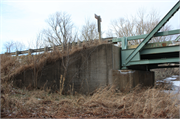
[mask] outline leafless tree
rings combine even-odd
[[[26,46],[25,47],[24,43],[17,41],[15,41],[14,44],[15,50],[18,51],[24,50]]]
[[[25,47],[25,46],[22,42],[16,41],[9,41],[5,42],[4,46],[7,50],[8,53],[12,52],[19,51],[23,50]]]
[[[70,48],[73,42],[78,40],[78,33],[71,20],[71,15],[70,15],[65,12],[57,12],[54,14],[50,15],[48,19],[46,21],[48,25],[48,28],[42,31],[43,35],[42,39],[47,43],[47,45],[53,46],[54,45],[61,45],[63,48],[63,52],[61,52],[65,54],[66,55],[62,56],[62,66],[64,69],[63,73],[63,77],[65,77],[66,78],[69,65],[69,63],[71,59],[70,55],[69,57],[70,51],[71,49]]]
[[[105,33],[106,33],[106,37],[117,37],[112,31],[112,29],[108,29]]]
[[[84,24],[81,31],[81,40],[84,41],[84,40],[87,41],[95,39],[99,38],[98,37],[98,35],[97,26],[95,22],[90,22],[90,20],[86,20],[85,22],[85,26]]]
[[[43,48],[47,46],[48,46],[49,43],[45,42],[43,38],[43,34],[44,35],[42,31],[40,32],[36,35],[36,39],[32,41],[33,40],[28,41],[28,48],[31,49],[36,49]]]
[[[151,32],[151,31],[159,22],[160,21],[158,12],[156,10],[152,10],[149,14],[146,13],[144,9],[140,9],[135,16],[120,18],[112,21],[111,23],[111,27],[109,31],[107,33],[108,36],[113,34],[117,37],[125,37],[139,35],[147,34]],[[171,36],[167,36],[169,37],[158,37],[152,38],[150,42],[161,42],[166,41],[171,39]],[[163,27],[162,27],[160,31],[165,31],[170,30],[171,26],[167,24]],[[144,39],[140,39],[138,40],[131,41],[129,42],[131,45],[138,44]]]
[[[65,47],[67,44],[67,43],[72,41],[73,39],[73,24],[71,20],[71,16],[68,14],[64,12],[57,12],[54,14],[50,15],[48,19],[46,21],[49,26],[49,28],[43,30],[44,37],[43,35],[44,40],[50,44],[51,45],[59,45],[63,44]]]
[[[38,48],[46,47],[47,45],[48,44],[44,42],[42,36],[43,38],[43,33],[41,32],[38,34],[37,35],[35,42],[35,46],[38,50]]]
[[[7,50],[7,53],[10,53],[13,49],[14,51],[14,41],[8,41],[6,42],[5,42],[4,46]]]

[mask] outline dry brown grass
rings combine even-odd
[[[155,77],[156,81],[159,80],[165,79],[167,77],[171,77],[173,75],[179,75],[180,70],[178,69],[180,68],[164,68],[160,69],[153,69],[152,71],[156,72],[155,73]]]
[[[23,89],[15,88],[12,84],[14,83],[6,82],[8,78],[25,70],[29,68],[35,68],[37,69],[43,67],[47,63],[54,62],[60,58],[66,55],[66,52],[60,52],[58,51],[54,52],[37,55],[31,56],[22,56],[21,64],[16,57],[1,55],[1,118],[44,118],[42,117],[50,118],[70,118],[68,117],[79,118],[93,117],[100,118],[147,118],[171,118],[169,117],[178,118],[179,116],[179,111],[180,105],[178,101],[177,95],[172,95],[164,93],[161,89],[154,88],[142,89],[140,86],[131,91],[127,90],[125,92],[121,92],[114,89],[114,87],[107,87],[98,89],[92,96],[87,96],[78,94],[74,95],[62,95],[58,92],[54,93],[50,93],[50,91],[38,90],[34,90],[30,91]],[[70,53],[70,54],[82,49],[78,48],[74,48]],[[81,48],[89,48],[85,46]]]
[[[83,46],[82,47],[78,47],[72,48],[67,51],[68,50],[62,51],[56,50],[52,52],[42,53],[44,54],[30,55],[26,55],[15,57],[17,56],[6,55],[4,54],[0,55],[1,60],[0,64],[1,72],[1,79],[2,81],[7,80],[14,76],[15,75],[20,73],[25,70],[30,69],[36,68],[38,70],[42,68],[45,64],[57,61],[58,60],[65,56],[73,54],[74,52],[78,52],[84,49],[85,49],[100,45],[98,42],[95,42],[91,44],[83,44]],[[107,44],[107,42],[105,41],[100,44]]]
[[[37,90],[29,91],[15,88],[10,84],[1,84],[1,117],[4,118],[33,118],[67,118],[73,117],[84,118],[88,117],[99,118],[157,118],[171,118],[169,117],[178,118],[179,116],[179,111],[180,105],[176,96],[177,95],[172,95],[164,93],[161,89],[157,89],[153,88],[144,89],[137,87],[130,92],[120,92],[116,90],[112,87],[99,88],[92,96],[79,95],[81,94],[73,95],[69,95],[65,96],[58,93],[50,93],[47,91],[41,90]]]

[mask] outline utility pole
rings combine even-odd
[[[101,23],[99,22],[102,22],[101,17],[95,14],[95,18],[97,19],[98,27],[99,37],[99,41],[101,44]]]

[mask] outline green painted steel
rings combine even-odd
[[[180,35],[174,40],[176,41],[180,40]]]
[[[127,70],[128,68],[125,66],[124,65],[121,69],[123,70]]]
[[[161,47],[169,46],[171,43],[172,45],[172,41],[166,41],[164,42],[159,42],[153,43],[149,43],[146,45],[145,45],[143,49],[148,48]],[[137,47],[139,45],[131,45],[126,48],[128,49],[132,49]]]
[[[166,41],[164,42],[159,42],[153,43],[149,43],[145,46],[144,47],[143,49],[148,48],[161,47],[170,46],[168,45],[172,44],[172,41]]]
[[[161,32],[156,33],[153,37],[165,36],[170,35],[180,34],[180,29],[176,29],[178,30],[174,30]],[[128,41],[133,40],[143,39],[147,37],[148,34],[143,34],[145,35],[140,35],[127,37],[127,39]],[[112,42],[121,42],[123,38],[124,40],[124,37],[123,37],[121,38],[114,38],[113,37]]]
[[[159,32],[154,35],[154,37],[163,36],[171,35],[180,34],[180,29],[176,29],[178,30],[173,30],[169,31]]]
[[[143,49],[144,50],[140,51],[140,55],[144,55],[147,54],[145,55],[150,54],[165,53],[178,52],[179,52],[180,48],[179,50],[179,46],[170,46],[166,47],[159,47],[155,48]]]
[[[149,65],[148,68],[151,69],[155,69],[159,68],[157,69],[162,68],[175,68],[179,67],[179,65],[171,66],[160,66],[156,65],[155,67],[152,63],[152,65]],[[122,67],[121,69],[125,70],[129,69],[127,67]],[[171,63],[171,62],[170,61],[170,63]]]
[[[179,50],[180,52],[179,46],[170,46],[174,41],[169,41],[153,43],[147,43],[154,37],[165,36],[169,35],[180,34],[180,29],[168,31],[160,32],[158,32],[174,14],[179,10],[180,2],[179,0],[176,4],[165,16],[152,31],[148,34],[141,35],[135,36],[126,37],[118,38],[114,38],[113,37],[112,42],[116,43],[118,42],[122,42],[121,52],[120,57],[120,69],[126,69],[130,68],[134,69],[147,70],[154,68],[160,68],[167,67],[169,66],[165,66],[159,67],[158,64],[169,63],[179,63]],[[145,39],[138,45],[134,45],[128,46],[128,41],[132,40],[136,40],[138,39]],[[176,41],[179,40],[180,36],[178,36],[175,41]],[[138,68],[138,65],[142,65],[142,66]]]
[[[133,57],[133,59],[126,65],[125,63],[126,59],[134,50],[135,49],[131,49],[121,50],[121,58],[120,62],[121,66],[120,69],[128,69],[127,66],[136,65],[140,65],[138,64],[145,65],[153,64],[164,63],[170,63],[174,62],[174,59],[169,59],[168,62],[164,62],[166,61],[164,58],[164,53],[169,54],[174,53],[178,53],[180,51],[179,46],[169,46],[165,47],[161,47],[149,48],[145,48],[145,47]],[[142,56],[147,55],[153,55],[151,54],[156,54],[161,57],[156,59],[158,60],[153,59],[145,60],[141,59]],[[175,63],[179,63],[179,57],[175,57],[178,59]],[[160,62],[161,61],[163,62]]]
[[[134,49],[129,49],[125,50],[121,50],[121,62],[122,66],[127,66],[125,65],[126,59],[131,53],[132,53]],[[142,59],[140,59],[140,55],[138,52],[135,57],[134,56],[133,61],[138,61]]]
[[[127,49],[128,44],[127,37],[123,37],[122,42],[122,49]]]
[[[131,66],[129,65],[133,66],[131,65],[137,65],[150,64],[155,64],[168,63],[175,63],[180,62],[179,59],[180,58],[164,58],[160,59],[156,59],[146,60],[132,61],[128,63],[129,64],[125,66]]]
[[[176,4],[165,16],[157,25],[147,36],[139,45],[128,57],[126,60],[126,64],[125,62],[126,66],[138,52],[147,44],[156,33],[160,30],[171,17],[179,10],[180,2],[179,0]]]

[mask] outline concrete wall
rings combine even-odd
[[[124,90],[126,88],[133,88],[137,86],[138,84],[142,84],[144,86],[153,86],[154,84],[154,72],[148,71],[131,70],[110,70],[109,75],[109,81],[111,85],[114,85],[121,90]]]
[[[109,44],[101,44],[103,45],[96,46],[78,51],[69,56],[69,60],[67,74],[65,78],[65,83],[64,85],[66,93],[70,89],[70,87],[74,87],[73,91],[81,92],[84,93],[88,93],[92,92],[97,88],[101,86],[105,86],[109,84],[108,76],[109,74],[108,72],[112,69],[119,69],[119,48],[113,45]],[[59,90],[60,80],[60,76],[64,74],[64,69],[62,65],[62,59],[60,59],[55,62],[48,63],[40,69],[39,70],[35,69],[30,69],[20,73],[20,74],[14,77],[15,83],[18,87],[31,87],[46,88],[50,88],[54,90]]]
[[[69,92],[73,88],[73,92],[77,92],[87,94],[85,93],[90,93],[101,86],[111,85],[115,84],[118,88],[123,89],[127,86],[131,88],[135,87],[139,83],[140,83],[146,86],[152,86],[154,83],[154,73],[147,71],[118,70],[120,67],[120,49],[114,45],[108,44],[101,44],[103,45],[96,46],[89,48],[85,48],[79,51],[77,51],[71,55],[66,59],[63,60],[68,62],[67,74],[65,77],[64,92]],[[29,69],[22,72],[14,77],[14,83],[19,87],[30,87],[45,88],[43,89],[49,88],[55,91],[59,91],[60,83],[60,79],[61,75],[64,75],[64,69],[62,63],[62,59],[59,59],[55,62],[48,62],[40,69]]]

